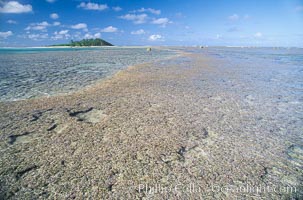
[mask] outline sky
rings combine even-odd
[[[221,46],[290,46],[303,47],[303,0],[199,0],[79,0],[0,0],[0,46],[42,46],[46,45],[68,43],[72,40],[76,41],[86,38],[101,38],[115,45],[150,45],[187,46],[198,45]]]

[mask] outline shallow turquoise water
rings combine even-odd
[[[154,49],[152,52],[147,52],[145,48],[127,48],[109,47],[95,48],[91,48],[0,48],[0,101],[10,101],[37,97],[42,96],[52,95],[74,91],[91,84],[98,80],[111,76],[116,72],[128,66],[146,62],[152,62],[156,60],[166,58],[177,53],[174,51]]]
[[[202,53],[216,58],[221,61],[218,65],[213,67],[215,73],[209,74],[209,78],[212,84],[212,91],[206,91],[203,87],[203,83],[200,79],[196,79],[194,83],[203,96],[208,95],[219,94],[223,92],[231,97],[230,98],[240,102],[238,106],[248,113],[256,112],[260,120],[256,120],[256,127],[261,125],[262,118],[267,119],[267,124],[263,126],[271,130],[270,135],[277,135],[282,140],[289,140],[299,148],[303,148],[303,137],[302,133],[303,127],[303,48],[282,48],[278,49],[268,48],[206,48],[208,49],[197,50]],[[249,119],[249,121],[254,121],[254,119]]]

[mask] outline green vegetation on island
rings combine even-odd
[[[84,39],[80,41],[75,41],[71,40],[69,44],[62,44],[50,45],[53,46],[69,46],[73,47],[84,46],[113,46],[112,44],[106,41],[99,38],[95,38],[97,39]]]

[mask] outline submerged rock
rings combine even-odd
[[[303,147],[301,146],[296,145],[292,145],[288,148],[287,153],[290,159],[294,164],[299,166],[302,167],[303,165]]]
[[[78,121],[82,121],[95,124],[101,121],[108,116],[102,112],[104,111],[101,110],[90,108],[89,109],[80,111],[71,112],[68,114],[72,117],[77,117],[78,119]]]

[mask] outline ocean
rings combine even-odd
[[[153,62],[159,59],[167,58],[177,53],[173,50],[155,49],[148,53],[145,48],[96,47],[89,48],[0,48],[0,101],[12,101],[53,95],[75,91],[94,83],[96,81],[109,77],[118,71],[126,68],[129,66],[147,62]]]
[[[136,48],[104,47],[101,48],[0,48],[0,101],[12,101],[71,92],[75,91],[108,77],[129,66],[147,62],[154,62],[175,55],[178,50],[199,53],[219,59],[224,60],[224,65],[220,66],[220,70],[227,70],[227,73],[233,73],[238,74],[235,70],[241,70],[241,77],[237,77],[237,81],[241,80],[245,83],[253,82],[251,89],[259,96],[266,90],[267,96],[270,91],[275,94],[275,89],[284,89],[278,93],[282,93],[295,101],[302,101],[303,75],[303,48],[251,48],[229,47],[211,47],[202,49],[196,48],[185,48],[155,49],[151,52],[147,52],[145,48]],[[233,80],[224,80],[224,77],[218,77],[218,84],[223,83],[227,84],[226,90],[233,90],[236,88],[231,86]]]
[[[162,198],[164,194],[155,192],[153,184],[168,186],[179,186],[178,197],[185,199],[191,197],[196,199],[209,197],[235,199],[259,198],[268,199],[302,199],[303,161],[303,50],[299,48],[262,48],[210,47],[201,49],[196,47],[175,47],[147,52],[145,48],[121,48],[116,47],[93,49],[19,49],[3,50],[0,56],[1,92],[1,101],[9,101],[72,92],[110,76],[130,65],[146,62],[151,63],[115,77],[105,87],[99,86],[85,92],[56,98],[38,99],[34,101],[0,102],[0,126],[2,131],[0,144],[2,155],[0,161],[3,165],[0,170],[2,194],[16,198],[25,196],[53,198],[68,197],[86,194],[99,197],[122,196]],[[138,184],[148,185],[148,191],[139,195]],[[189,183],[197,186],[198,190],[192,192],[185,189]],[[182,54],[171,59],[165,59],[179,52],[186,52],[194,54]],[[177,197],[173,194],[168,193],[166,197]],[[15,193],[15,188],[22,188]]]

